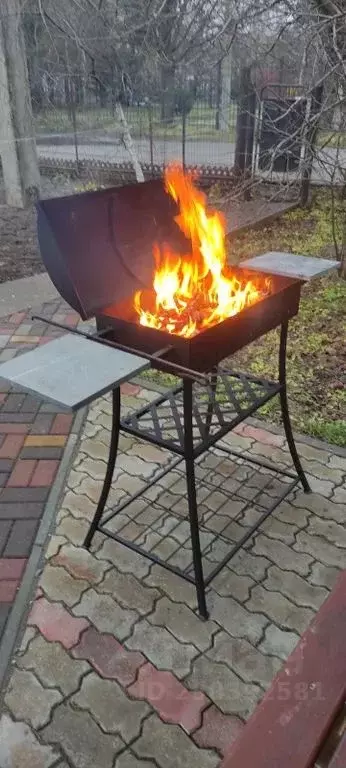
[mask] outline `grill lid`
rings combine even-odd
[[[132,296],[136,290],[151,287],[153,272],[153,244],[168,242],[178,250],[189,251],[189,244],[174,221],[178,209],[171,197],[165,192],[163,180],[153,180],[147,182],[41,201],[37,204],[38,216],[38,235],[42,259],[53,282],[62,297],[86,320],[108,306]]]

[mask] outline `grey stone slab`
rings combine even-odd
[[[9,381],[18,385],[40,397],[56,402],[70,409],[75,410],[89,403],[111,389],[146,369],[151,365],[143,358],[123,352],[73,334],[67,334],[62,337],[52,341],[0,366],[0,376]]]
[[[245,269],[257,271],[294,278],[304,281],[309,281],[320,276],[336,269],[340,266],[338,261],[295,254],[282,252],[270,252],[242,261],[240,266]]]

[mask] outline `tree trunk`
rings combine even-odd
[[[231,97],[231,81],[232,59],[231,52],[229,52],[222,61],[221,70],[221,88],[220,111],[220,129],[224,131],[229,131],[230,127],[229,121],[229,117]]]
[[[217,72],[216,95],[216,102],[215,125],[215,129],[220,130],[221,125],[220,114],[221,110],[222,90],[222,60],[220,60],[217,65]]]
[[[23,31],[21,21],[20,6],[18,0],[1,0],[0,11],[0,128],[2,135],[1,155],[6,191],[7,204],[22,207],[39,196],[40,178],[36,150],[28,74]]]
[[[161,71],[161,120],[169,121],[173,120],[175,113],[175,64],[163,64]]]

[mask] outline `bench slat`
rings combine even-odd
[[[346,764],[346,732],[342,738],[329,766],[329,768],[345,768]]]
[[[291,768],[311,768],[322,744],[341,706],[345,700],[346,686],[346,571],[344,571],[332,592],[323,605],[260,703],[241,734],[222,763],[222,768]]]

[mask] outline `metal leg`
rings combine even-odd
[[[217,385],[218,373],[217,367],[212,369],[210,376],[210,382],[208,386],[209,394],[208,404],[207,408],[206,421],[205,428],[206,426],[206,435],[209,436],[212,419],[214,408],[214,403]]]
[[[283,423],[287,441],[293,462],[298,475],[303,487],[305,493],[310,493],[311,489],[302,467],[301,462],[296,447],[292,430],[289,413],[287,397],[286,376],[286,354],[288,325],[288,321],[284,321],[281,326],[279,357],[279,381],[281,385],[280,396],[281,408]]]
[[[118,387],[112,391],[112,426],[108,461],[106,473],[102,490],[95,514],[84,542],[84,547],[89,549],[101,518],[109,493],[112,481],[117,454],[118,449],[120,425],[120,388]]]
[[[185,458],[188,501],[190,527],[196,590],[199,613],[205,619],[209,618],[206,605],[205,590],[199,532],[195,477],[193,446],[193,413],[192,390],[192,382],[184,378],[183,387],[184,429],[184,436]]]

